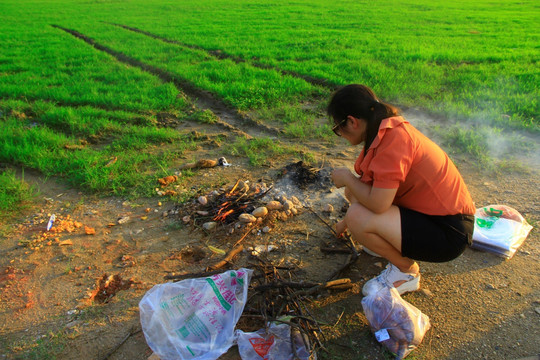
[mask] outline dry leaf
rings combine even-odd
[[[175,175],[171,175],[163,178],[158,179],[158,181],[162,186],[166,186],[172,183],[177,181],[178,179],[179,178]]]
[[[117,157],[116,156],[110,160],[105,166],[106,167],[108,167],[112,165],[117,161]]]
[[[85,229],[85,233],[88,235],[95,235],[95,229],[91,227],[85,226],[84,229]]]

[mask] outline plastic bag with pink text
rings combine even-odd
[[[230,270],[223,273],[204,278],[187,279],[179,282],[160,284],[155,286],[147,292],[139,304],[141,325],[148,345],[162,360],[178,359],[183,360],[214,360],[227,351],[233,344],[235,338],[234,329],[242,313],[247,300],[248,286],[253,270],[243,268],[238,270]]]
[[[280,323],[270,323],[268,328],[252,332],[247,333],[240,330],[236,330],[238,348],[240,356],[242,360],[292,360],[296,359],[303,360],[315,360],[317,355],[309,353],[309,340],[301,335],[299,331],[294,330],[291,337],[291,328],[288,324]],[[294,341],[294,349],[291,341]]]

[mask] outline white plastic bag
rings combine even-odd
[[[477,209],[475,216],[475,223],[472,247],[480,250],[484,250],[506,258],[511,258],[524,241],[532,228],[518,211],[510,207],[503,205],[492,205]]]
[[[429,318],[418,309],[411,304],[402,299],[397,290],[393,287],[384,286],[382,289],[363,298],[361,303],[366,317],[377,340],[387,347],[392,353],[396,354],[396,359],[402,359],[420,344],[425,334],[430,328]]]
[[[236,331],[239,353],[242,360],[291,360],[296,359],[293,353],[291,342],[291,329],[288,324],[280,323],[271,323],[268,329],[261,329],[255,332],[246,333],[240,330]],[[310,359],[310,353],[299,332],[296,332],[293,337],[296,351],[299,360],[306,360]]]
[[[234,328],[243,311],[247,298],[249,282],[252,274],[252,270],[243,268],[238,270],[232,270],[206,278],[189,279],[174,283],[167,283],[156,285],[147,292],[139,304],[142,328],[148,345],[162,360],[183,360],[187,359],[208,360],[214,360],[227,351],[234,341]]]

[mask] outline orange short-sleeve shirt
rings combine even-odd
[[[398,116],[385,119],[381,122],[378,133],[367,152],[360,155],[355,164],[355,170],[360,177],[360,181],[377,188],[398,189],[393,204],[430,215],[475,214],[475,207],[469,192],[458,170],[445,152],[436,144],[425,136],[402,117]]]

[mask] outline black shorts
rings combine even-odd
[[[405,208],[400,208],[402,243],[402,256],[421,261],[434,262],[444,262],[452,260],[461,255],[467,246],[471,244],[474,227],[474,216],[461,214],[442,216],[428,215]]]

